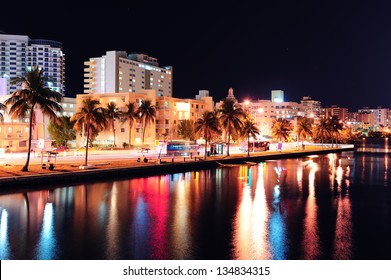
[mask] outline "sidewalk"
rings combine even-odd
[[[242,162],[246,161],[259,161],[271,159],[279,159],[293,157],[300,157],[309,154],[321,154],[345,151],[353,151],[353,146],[335,148],[313,147],[308,147],[304,150],[267,151],[254,153],[250,153],[250,157],[247,157],[247,153],[233,154],[229,157],[225,155],[214,156],[208,157],[205,162],[202,158],[176,157],[174,163],[170,158],[164,159],[164,163],[159,164],[156,159],[156,155],[149,155],[150,160],[146,163],[137,161],[137,158],[133,158],[117,155],[113,158],[103,158],[96,160],[88,160],[89,165],[93,165],[93,168],[84,170],[79,168],[84,162],[84,157],[78,157],[68,162],[64,162],[58,161],[53,170],[45,169],[41,168],[41,159],[36,158],[30,161],[29,172],[23,172],[21,171],[26,159],[16,161],[13,164],[7,163],[0,165],[0,188],[24,185],[30,185],[37,184],[69,182],[73,180],[89,180],[107,178],[111,176],[117,177],[122,176],[140,176],[171,172],[191,170],[191,169],[210,168],[216,165],[216,161],[230,163],[236,161]]]

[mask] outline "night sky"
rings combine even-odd
[[[194,2],[182,1],[164,5],[162,0],[156,4],[152,1],[130,1],[120,6],[108,6],[85,8],[52,2],[48,8],[37,4],[4,7],[0,20],[0,30],[8,34],[28,35],[31,39],[48,39],[62,42],[66,58],[66,96],[72,96],[83,91],[83,62],[92,57],[102,56],[106,51],[119,50],[130,52],[142,51],[158,59],[160,66],[174,66],[173,97],[192,98],[202,89],[208,89],[216,102],[227,96],[228,87],[233,87],[235,96],[241,101],[247,98],[258,99],[270,99],[271,90],[278,89],[285,91],[285,100],[299,102],[305,95],[321,101],[323,106],[337,105],[353,111],[363,107],[391,107],[391,8],[387,1],[333,1],[255,1],[251,3],[244,1],[226,2],[222,5],[217,5],[211,1],[200,1]]]

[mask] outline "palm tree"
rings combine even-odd
[[[30,70],[26,71],[25,76],[21,77],[15,77],[11,79],[11,84],[23,86],[23,88],[15,91],[11,95],[4,103],[6,106],[11,105],[9,112],[12,118],[19,118],[28,115],[29,119],[29,132],[27,158],[26,162],[21,171],[28,171],[28,169],[30,158],[34,112],[35,109],[40,109],[44,115],[49,116],[51,120],[56,120],[57,118],[56,112],[62,112],[63,108],[60,104],[62,100],[62,95],[58,92],[52,90],[45,86],[46,78],[42,69],[36,66]]]
[[[331,136],[331,132],[329,123],[328,119],[322,118],[318,124],[315,127],[314,133],[316,138],[321,138],[322,147],[323,147],[323,143],[325,138],[327,138]]]
[[[84,132],[86,136],[86,141],[85,166],[87,166],[88,156],[88,150],[90,143],[90,136],[94,134],[94,131],[97,132],[104,130],[107,126],[107,120],[105,116],[105,109],[99,105],[101,105],[99,101],[89,97],[83,100],[82,107],[72,116],[71,121],[75,122],[74,127],[76,131]]]
[[[257,138],[257,134],[258,135],[261,133],[259,129],[255,124],[254,121],[248,118],[247,117],[244,121],[242,129],[242,134],[243,136],[247,136],[247,152],[248,158],[250,155],[250,137],[252,137],[255,139]]]
[[[246,116],[244,110],[239,106],[238,106],[237,102],[233,99],[228,98],[223,101],[222,106],[218,109],[219,117],[220,122],[222,126],[226,133],[227,141],[227,156],[229,156],[229,152],[230,140],[232,134],[235,133],[240,132],[241,128],[243,124],[242,121]]]
[[[329,124],[332,137],[333,136],[335,136],[335,141],[337,147],[338,136],[342,130],[343,128],[343,126],[338,117],[339,116],[332,116],[329,120]],[[332,147],[333,145],[333,139],[332,141]]]
[[[280,118],[276,119],[278,120],[273,120],[272,129],[271,128],[271,133],[273,137],[278,139],[278,141],[281,141],[282,139],[287,140],[292,129],[292,125],[290,121],[286,119]]]
[[[304,147],[304,139],[308,138],[306,137],[308,136],[312,136],[312,126],[313,122],[312,119],[305,117],[299,117],[297,118],[296,131],[298,139],[298,142],[300,138],[302,142],[302,146]]]
[[[120,120],[122,115],[122,113],[119,109],[114,101],[112,101],[108,103],[106,108],[105,109],[106,118],[107,118],[111,128],[113,132],[113,137],[114,137],[113,141],[113,145],[114,149],[116,147],[115,140],[115,121],[116,119]]]
[[[178,134],[184,138],[184,139],[193,140],[191,141],[195,140],[194,134],[194,125],[195,125],[193,120],[188,120],[184,119],[186,120],[180,120],[180,122],[177,127],[178,127]]]
[[[200,134],[202,134],[205,140],[205,148],[204,159],[206,159],[207,151],[207,146],[210,141],[213,132],[214,133],[220,133],[219,124],[218,118],[217,118],[215,112],[205,111],[204,112],[201,118],[197,119],[195,123],[195,133]]]
[[[49,123],[48,127],[48,131],[52,139],[56,141],[56,146],[67,146],[68,141],[73,140],[77,137],[76,136],[74,129],[73,131],[73,125],[74,125],[70,120],[71,117],[67,116],[62,116],[58,118],[58,122],[52,121]]]
[[[154,122],[156,118],[156,107],[152,104],[151,100],[142,100],[137,112],[138,115],[143,124],[143,130],[142,139],[144,145],[144,143],[145,133],[147,125]]]
[[[131,146],[131,131],[134,123],[138,118],[138,116],[136,108],[135,103],[132,102],[128,102],[126,105],[126,111],[124,112],[122,112],[122,116],[124,119],[124,121],[128,121],[129,123],[129,146]]]
[[[3,122],[4,118],[4,117],[1,111],[6,112],[7,108],[4,104],[0,103],[0,122]]]

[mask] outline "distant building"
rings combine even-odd
[[[309,96],[304,96],[302,100],[301,99],[301,104],[303,108],[303,116],[306,117],[315,118],[319,118],[321,115],[322,110],[321,109],[321,102],[319,101],[314,100]]]
[[[274,102],[284,102],[284,91],[280,90],[272,90],[271,95],[271,101]]]
[[[273,124],[273,120],[276,120],[280,118],[286,119],[291,121],[294,126],[296,121],[296,117],[303,115],[303,105],[296,102],[284,102],[283,91],[277,91],[273,90],[271,94],[271,100],[246,100],[240,104],[244,110],[248,112],[253,118],[256,126],[261,130],[262,137],[270,137],[271,133],[271,129]]]
[[[375,128],[384,127],[388,127],[389,123],[388,124],[389,110],[388,108],[383,108],[379,106],[380,107],[374,108],[365,107],[363,108],[358,110],[358,113],[361,114],[369,114],[373,115],[374,123]]]
[[[117,93],[138,92],[146,90],[155,90],[158,96],[172,96],[173,92],[172,82],[173,70],[172,66],[159,67],[158,60],[145,54],[137,53],[128,54],[124,51],[109,51],[101,57],[91,58],[83,64],[86,66],[84,73],[84,93]]]
[[[44,73],[48,79],[46,86],[64,95],[65,95],[65,56],[62,50],[62,43],[56,41],[39,39],[31,39],[27,36],[23,35],[18,35],[0,34],[0,95],[7,95],[21,88],[20,86],[14,85],[10,85],[10,79],[17,77],[24,77],[26,70],[37,65],[44,70]]]
[[[323,111],[322,113],[325,118],[330,118],[333,116],[337,116],[339,120],[343,121],[344,123],[348,118],[348,108],[343,108],[336,106],[338,105],[333,105],[330,107],[326,107],[321,110]]]
[[[156,137],[161,140],[165,138],[168,139],[178,139],[181,137],[178,132],[178,126],[182,120],[190,120],[195,123],[197,119],[202,118],[203,113],[206,111],[213,111],[213,99],[203,91],[193,99],[182,99],[178,98],[161,96],[162,97],[157,97],[157,108],[156,131]]]

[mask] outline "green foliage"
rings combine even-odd
[[[68,116],[62,116],[58,118],[58,122],[52,120],[49,124],[48,127],[48,131],[53,140],[55,140],[56,144],[56,146],[67,146],[68,141],[76,139],[76,135],[74,129],[73,131],[73,127],[74,123],[70,121],[70,117]]]

